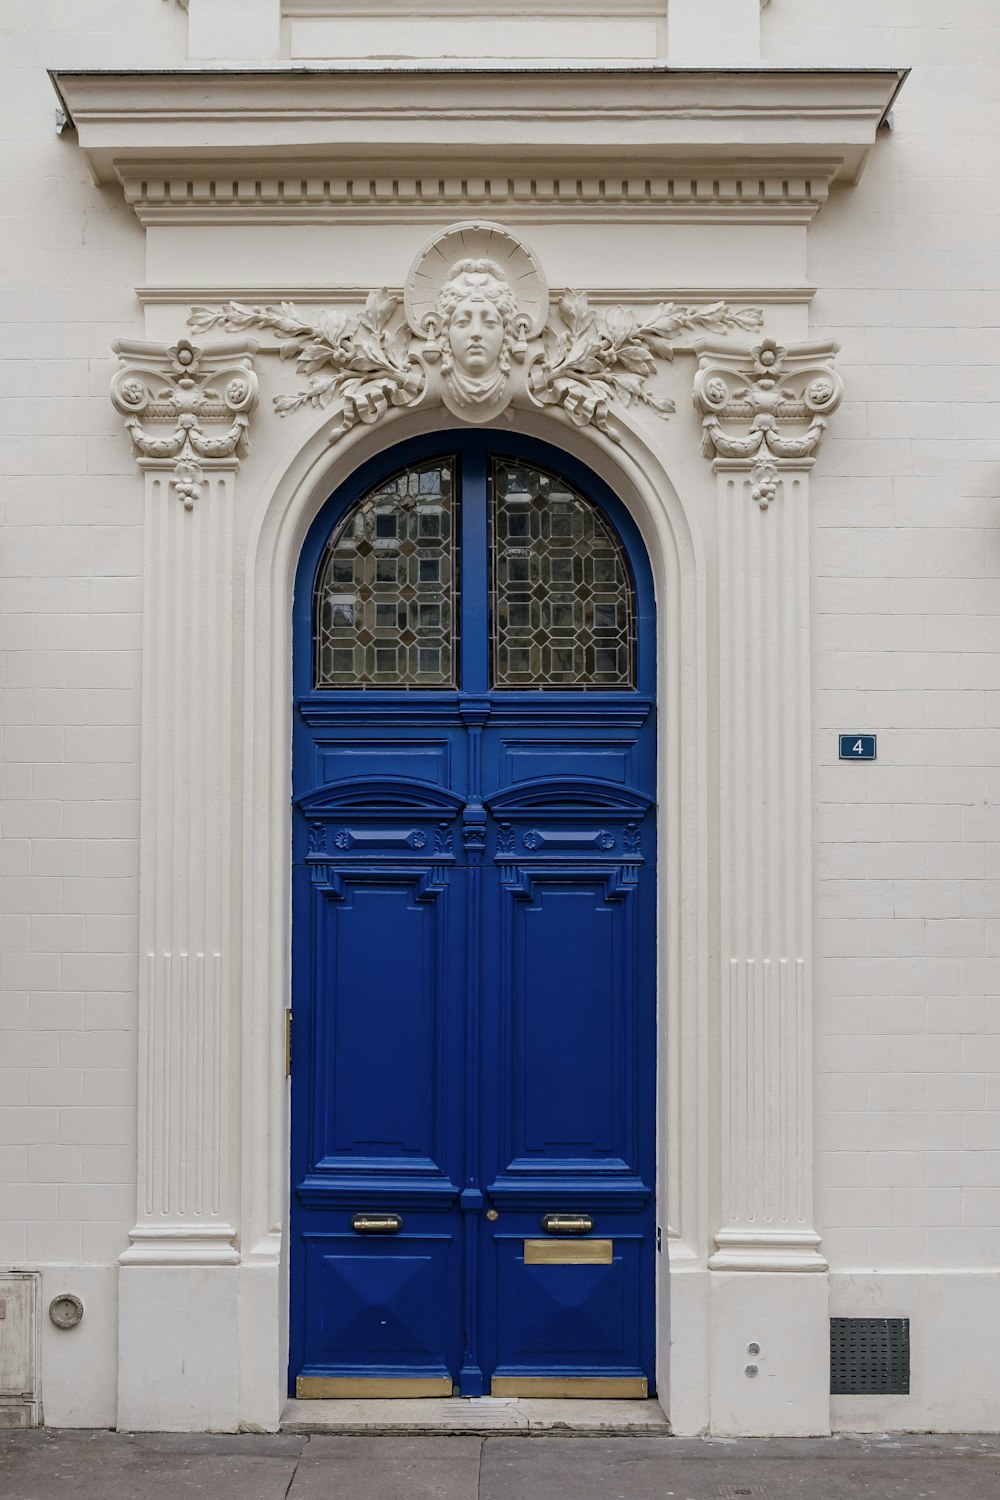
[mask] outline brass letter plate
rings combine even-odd
[[[524,1240],[524,1264],[611,1264],[613,1260],[613,1241],[609,1239],[583,1239],[579,1240]]]

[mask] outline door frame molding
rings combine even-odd
[[[272,1426],[283,1405],[288,1351],[289,1126],[282,1015],[290,1000],[290,740],[292,591],[302,543],[318,511],[355,470],[390,446],[454,426],[454,419],[443,412],[399,415],[374,434],[361,428],[331,451],[322,426],[273,477],[246,541],[243,706],[242,760],[232,784],[242,786],[243,913],[241,953],[242,1047],[240,1338],[240,1421]],[[546,442],[590,467],[613,491],[634,519],[647,551],[656,595],[660,884],[657,978],[657,1216],[665,1234],[656,1287],[658,1388],[669,1413],[670,1319],[703,1324],[683,1350],[683,1378],[673,1384],[689,1400],[707,1389],[708,1326],[697,1310],[700,1293],[684,1297],[683,1277],[706,1267],[710,1237],[707,1176],[709,967],[707,722],[708,710],[706,565],[699,534],[663,462],[637,424],[622,422],[622,445],[547,415],[521,412],[518,433]],[[673,1422],[683,1431],[690,1419],[678,1410]]]

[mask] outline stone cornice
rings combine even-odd
[[[856,181],[905,72],[898,70],[686,70],[654,66],[574,68],[419,67],[401,66],[206,68],[156,71],[64,70],[50,75],[99,182],[126,181],[140,214],[169,214],[176,190],[178,215],[220,211],[219,182],[246,183],[254,211],[268,195],[281,216],[298,212],[313,180],[319,212],[340,215],[359,195],[347,182],[369,184],[365,215],[384,197],[395,214],[407,199],[418,213],[425,182],[456,208],[478,202],[539,203],[550,216],[567,194],[572,212],[597,211],[612,198],[623,214],[737,212],[788,202],[801,218],[815,211],[831,181]],[[145,182],[171,183],[154,210]],[[226,214],[243,212],[235,187]],[[630,190],[620,172],[623,159],[628,161]]]

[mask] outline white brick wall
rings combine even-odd
[[[143,278],[142,232],[116,189],[96,190],[73,134],[55,135],[55,100],[44,69],[60,65],[122,66],[183,59],[183,14],[161,0],[80,0],[68,5],[8,0],[3,13],[5,74],[0,101],[0,201],[3,272],[0,288],[0,680],[0,876],[0,1263],[116,1262],[134,1218],[137,761],[142,529],[141,489],[107,396],[112,338],[143,332],[133,286]]]
[[[991,167],[1000,135],[998,15],[990,0],[941,7],[929,0],[783,4],[777,0],[764,14],[764,56],[775,65],[914,65],[896,106],[894,132],[880,140],[860,186],[840,193],[810,231],[817,333],[839,338],[851,416],[834,424],[815,479],[813,513],[819,1224],[834,1267],[994,1267],[1000,1254],[1000,692],[1000,429],[996,369],[1000,337],[1000,180]],[[870,768],[836,763],[836,732],[858,729],[877,731],[879,761]]]
[[[895,111],[895,131],[879,142],[861,185],[837,192],[810,232],[816,334],[838,337],[849,399],[835,419],[813,483],[816,813],[819,1222],[835,1267],[990,1266],[1000,1257],[1000,812],[1000,416],[995,369],[1000,337],[1000,85],[994,0],[774,1],[763,13],[765,59],[775,65],[915,65]],[[47,65],[161,65],[184,59],[184,13],[166,0],[6,1],[8,73],[0,100],[4,272],[0,293],[0,467],[4,526],[0,551],[2,690],[0,965],[0,1262],[115,1261],[133,1217],[135,947],[141,492],[107,395],[111,339],[143,332],[132,288],[143,276],[141,231],[116,188],[95,189],[72,135],[57,138]],[[835,763],[837,730],[877,730],[880,760],[870,769]]]

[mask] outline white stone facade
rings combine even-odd
[[[618,438],[522,393],[504,416],[594,467],[634,513],[651,554],[661,619],[662,828],[661,1175],[665,1240],[658,1309],[660,1397],[676,1432],[785,1433],[867,1429],[997,1430],[992,1332],[1000,1306],[1000,408],[993,398],[1000,309],[1000,188],[989,165],[1000,129],[998,24],[989,0],[819,4],[817,0],[724,0],[631,0],[614,14],[585,0],[509,8],[332,5],[321,0],[131,0],[126,26],[114,0],[10,1],[4,98],[5,239],[0,624],[3,671],[0,941],[0,1272],[40,1271],[31,1393],[0,1390],[0,1419],[149,1428],[277,1427],[287,1361],[287,1124],[281,1024],[288,998],[288,608],[298,546],[321,501],[359,461],[400,438],[455,423],[439,402],[403,402],[340,436],[333,409],[276,416],[272,401],[298,388],[266,327],[192,329],[192,307],[282,302],[359,313],[369,288],[400,289],[422,245],[455,223],[488,220],[531,247],[552,290],[583,289],[594,306],[760,308],[762,331],[684,327],[652,384],[677,410],[610,409]],[[167,382],[182,338],[248,380],[205,433],[218,447],[164,454],[129,441],[127,371],[155,368]],[[829,1397],[829,1315],[911,1317],[911,1395]],[[829,382],[763,452],[738,450],[761,430],[708,383],[727,369],[761,393],[748,351],[764,337],[783,347],[787,378]],[[878,732],[877,763],[837,763],[838,730]],[[181,1038],[157,997],[197,994],[198,1031]],[[81,1326],[59,1331],[44,1312],[61,1291],[84,1300]],[[777,715],[783,727],[775,760],[758,750]],[[747,1343],[761,1344],[759,1380],[745,1377]]]

